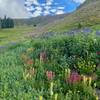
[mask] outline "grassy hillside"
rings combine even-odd
[[[79,7],[76,11],[68,15],[62,19],[61,20],[57,20],[51,23],[50,23],[43,28],[42,27],[43,31],[45,28],[45,32],[46,30],[49,31],[47,30],[59,31],[63,31],[70,27],[72,28],[73,27],[77,27],[80,22],[83,27],[90,26],[97,24],[99,24],[100,22],[100,1],[98,0],[87,0],[84,4]]]
[[[5,45],[6,45],[13,42],[13,43],[16,42],[21,41],[19,40],[24,40],[26,35],[30,32],[33,31],[33,27],[16,27],[13,29],[0,29],[0,46]]]
[[[98,0],[86,0],[84,4],[82,5],[88,4],[92,2],[100,1]]]
[[[17,24],[17,26],[24,25],[35,25],[40,26],[45,25],[49,23],[54,21],[55,20],[59,19],[59,20],[65,17],[66,15],[67,14],[62,14],[62,15],[48,16],[41,16],[33,18],[25,19],[15,19],[14,21],[16,26]]]

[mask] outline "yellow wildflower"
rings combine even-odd
[[[52,81],[50,84],[50,94],[52,97],[53,93],[53,87],[54,85]]]
[[[39,100],[43,100],[43,97],[41,96],[40,95]]]
[[[25,62],[28,58],[27,55],[23,53],[21,56],[21,57]]]
[[[26,75],[26,79],[27,78],[30,76],[29,73]]]
[[[55,100],[57,100],[58,96],[57,92],[55,95]]]
[[[86,76],[83,76],[83,83],[86,84],[88,79]]]
[[[33,50],[33,48],[29,48],[28,47],[27,52],[32,52]]]
[[[94,87],[96,87],[96,83],[94,83]]]
[[[99,98],[100,97],[96,96],[96,100],[99,100]]]
[[[25,73],[23,73],[23,77],[26,81],[29,76],[31,76],[29,74],[29,72],[26,76]]]
[[[65,78],[69,78],[70,76],[70,69],[65,69]]]
[[[89,86],[90,86],[92,82],[92,78],[90,77],[88,78]]]

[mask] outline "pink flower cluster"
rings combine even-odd
[[[48,80],[52,80],[55,76],[55,72],[51,71],[47,71],[46,74]]]
[[[28,65],[33,65],[33,63],[34,63],[32,59],[30,59],[25,63]]]
[[[96,52],[97,55],[100,55],[100,52]]]
[[[67,79],[67,82],[72,84],[77,83],[81,81],[81,77],[77,72],[73,72],[69,75],[71,76]]]
[[[45,62],[47,58],[46,52],[41,52],[40,55],[40,61],[41,61]]]

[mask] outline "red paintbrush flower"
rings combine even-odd
[[[55,76],[55,72],[49,71],[47,71],[46,74],[48,80],[52,80]]]
[[[28,65],[33,65],[33,63],[34,63],[32,59],[30,59],[25,63]]]
[[[96,52],[97,55],[100,55],[100,52]]]
[[[41,61],[45,62],[47,58],[46,52],[41,52],[40,55],[40,61]]]
[[[73,72],[69,75],[71,76],[67,79],[68,82],[72,84],[77,83],[81,81],[81,77],[77,72]]]

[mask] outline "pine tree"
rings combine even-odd
[[[14,23],[13,19],[9,18],[8,19],[5,15],[4,19],[1,20],[1,28],[14,28]]]
[[[0,19],[0,30],[1,28],[1,17]]]
[[[13,19],[10,19],[10,28],[14,28],[14,23]]]
[[[78,27],[79,29],[82,28],[82,24],[80,23],[78,23]]]

